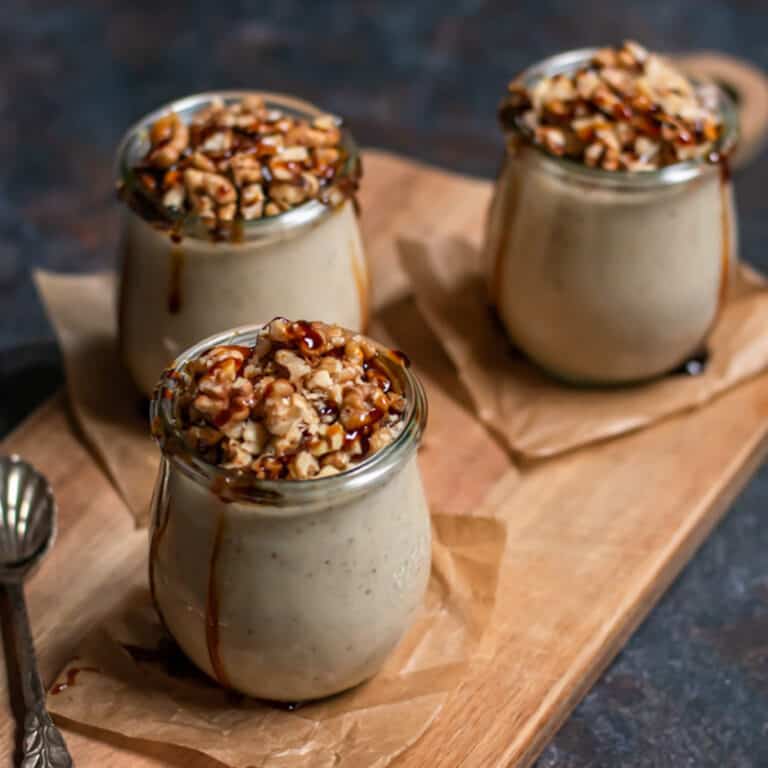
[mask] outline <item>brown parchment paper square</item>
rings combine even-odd
[[[497,518],[434,515],[433,520],[433,566],[426,601],[419,618],[374,680],[333,698],[287,711],[226,691],[195,670],[165,636],[151,604],[144,574],[128,587],[128,598],[114,616],[84,641],[74,660],[64,669],[48,695],[48,707],[54,715],[128,737],[191,748],[236,768],[383,768],[418,739],[438,715],[447,697],[475,665],[488,663],[496,642],[489,624],[495,600],[499,568],[505,545],[505,524]]]
[[[710,357],[704,373],[696,377],[672,375],[644,385],[610,388],[580,388],[561,384],[541,371],[512,348],[489,308],[477,250],[462,239],[450,238],[426,242],[399,241],[401,262],[410,277],[419,308],[453,362],[481,420],[519,459],[545,458],[589,443],[640,429],[670,415],[699,407],[729,388],[765,370],[768,365],[768,291],[762,277],[745,265],[738,265],[731,293],[708,345]]]
[[[33,277],[58,338],[64,362],[68,395],[72,410],[85,439],[135,518],[137,525],[147,525],[149,504],[159,461],[159,451],[150,437],[148,419],[148,403],[133,386],[118,357],[116,339],[115,282],[113,273],[82,275],[66,275],[36,270]]]

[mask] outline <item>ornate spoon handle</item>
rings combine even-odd
[[[26,711],[24,726],[23,753],[20,768],[72,768],[73,764],[62,735],[53,723],[45,705],[45,694],[38,671],[33,643],[24,596],[22,584],[16,581],[5,584],[10,605],[18,661],[20,668],[21,682]]]

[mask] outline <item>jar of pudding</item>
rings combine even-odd
[[[736,141],[736,114],[726,95],[713,86],[695,86],[662,59],[631,42],[619,50],[579,50],[555,56],[529,69],[513,82],[499,114],[507,136],[507,151],[489,214],[484,250],[492,300],[511,339],[531,359],[556,376],[575,383],[624,383],[647,379],[671,371],[702,350],[724,301],[737,253],[737,230],[727,158]]]
[[[122,358],[139,389],[148,397],[164,368],[185,348],[212,333],[278,315],[311,316],[361,331],[367,324],[369,296],[369,277],[353,199],[361,170],[356,144],[340,121],[306,102],[283,95],[247,92],[220,92],[192,96],[167,105],[142,119],[125,137],[118,152],[120,198],[124,201],[120,247],[119,341]]]
[[[423,388],[402,355],[338,327],[277,319],[264,326],[253,326],[213,336],[186,350],[163,376],[152,403],[152,427],[164,453],[154,496],[149,565],[153,599],[166,627],[193,663],[221,684],[258,698],[291,702],[320,698],[345,690],[373,676],[409,626],[422,603],[430,571],[430,521],[417,463],[417,450],[427,418]]]

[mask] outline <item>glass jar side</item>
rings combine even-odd
[[[328,495],[323,506],[299,515],[285,515],[285,508],[274,508],[270,514],[253,515],[251,503],[224,502],[163,458],[167,479],[159,481],[150,554],[150,579],[153,597],[164,624],[194,663],[219,683],[252,696],[283,701],[301,701],[330,695],[355,685],[375,674],[413,619],[422,602],[430,570],[430,522],[414,452],[394,473],[359,496]]]

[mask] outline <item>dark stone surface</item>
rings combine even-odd
[[[730,52],[768,68],[768,8],[763,0],[651,0],[629,3],[610,0],[503,2],[499,0],[361,0],[357,2],[276,0],[201,3],[87,0],[6,0],[0,18],[0,434],[61,384],[61,370],[51,330],[34,292],[29,270],[37,266],[67,271],[86,271],[113,265],[116,228],[111,166],[113,149],[125,127],[151,108],[183,94],[211,88],[249,86],[294,92],[346,116],[362,144],[380,145],[468,173],[491,176],[502,146],[494,118],[494,107],[508,78],[529,62],[559,50],[635,37],[652,47],[674,50],[710,48]],[[761,516],[768,503],[768,472],[762,471],[630,643],[559,733],[539,761],[539,768],[590,766],[768,766],[768,527]],[[764,246],[768,201],[763,189],[768,160],[765,155],[736,179],[744,257],[768,269],[768,253]]]

